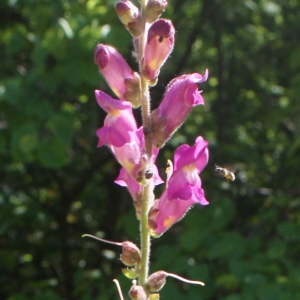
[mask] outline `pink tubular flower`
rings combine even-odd
[[[126,101],[122,101],[111,98],[110,96],[100,90],[96,90],[95,93],[96,99],[99,105],[102,109],[108,113],[104,121],[104,126],[97,130],[97,136],[99,137],[98,148],[105,144],[114,147],[120,147],[131,141],[131,134],[137,131],[137,126],[134,117],[132,113],[132,107],[130,103]]]
[[[140,79],[138,74],[132,71],[127,63],[123,57],[118,53],[116,49],[107,45],[99,44],[95,47],[94,54],[94,59],[95,63],[99,66],[99,69],[102,74],[110,87],[118,97],[121,100],[126,100],[131,102],[133,107],[136,107],[140,106],[140,99],[139,95],[140,87]]]
[[[182,218],[190,207],[196,203],[203,205],[207,205],[208,203],[204,196],[204,191],[201,187],[201,180],[198,174],[200,174],[208,162],[208,144],[202,137],[198,137],[193,148],[185,144],[177,148],[174,155],[174,172],[171,176],[167,184],[167,187],[159,199],[155,201],[155,202],[149,213],[149,226],[152,235],[157,237],[164,233],[168,229]]]
[[[166,89],[166,93],[159,107],[151,112],[152,127],[152,136],[155,147],[161,148],[178,128],[179,128],[184,121],[186,117],[193,107],[205,103],[201,95],[201,91],[198,90],[197,83],[201,83],[207,80],[208,76],[208,71],[207,69],[204,75],[196,73],[184,75],[173,79],[168,85]]]
[[[148,34],[147,42],[145,48],[145,52],[144,57],[142,61],[142,74],[147,80],[151,81],[155,81],[159,75],[160,69],[163,64],[166,60],[170,54],[173,48],[174,44],[174,40],[175,30],[171,21],[164,19],[159,19],[152,24],[149,29]]]
[[[134,179],[135,181],[140,182],[147,178],[145,144],[142,126],[138,129],[132,112],[132,108],[129,102],[114,99],[100,90],[96,90],[95,94],[98,104],[102,108],[108,113],[104,121],[104,126],[96,131],[96,133],[99,139],[98,146],[107,145],[113,153],[118,161]],[[153,149],[153,154],[154,162],[158,153],[158,149]]]

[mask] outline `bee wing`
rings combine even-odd
[[[232,173],[236,172],[237,168],[237,165],[230,165],[225,167],[228,171]]]

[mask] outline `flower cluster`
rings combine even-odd
[[[132,197],[137,217],[140,221],[146,215],[148,225],[141,229],[156,238],[161,235],[175,223],[179,221],[194,204],[207,205],[199,175],[208,162],[208,144],[201,136],[197,137],[193,146],[185,144],[178,147],[175,152],[173,163],[168,160],[167,175],[165,189],[159,198],[155,199],[153,192],[155,186],[163,183],[155,164],[156,158],[160,150],[182,124],[193,107],[205,104],[201,92],[197,86],[208,79],[208,70],[203,74],[195,73],[182,75],[173,79],[168,85],[163,98],[158,108],[152,111],[146,111],[150,106],[148,88],[156,84],[162,66],[170,55],[173,49],[175,40],[175,30],[171,21],[160,17],[167,6],[167,0],[150,0],[145,3],[141,0],[142,7],[141,11],[130,0],[123,0],[116,5],[116,11],[122,23],[132,36],[134,49],[139,67],[139,72],[133,71],[125,60],[113,46],[100,44],[95,47],[94,60],[107,83],[118,99],[115,99],[100,90],[95,91],[96,100],[101,108],[107,113],[103,126],[97,130],[96,134],[99,139],[98,148],[106,144],[122,167],[119,174],[114,183],[127,187]],[[150,276],[147,282],[141,282],[143,296],[139,296],[140,286],[134,284],[130,293],[132,299],[147,299]],[[141,106],[144,118],[144,125],[138,128],[132,110]],[[132,277],[138,277],[143,267],[143,257],[142,255]],[[124,257],[131,262],[130,250]],[[145,187],[152,193],[145,195]],[[146,207],[145,202],[151,203]]]

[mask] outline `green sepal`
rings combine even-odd
[[[127,278],[132,279],[136,278],[138,275],[136,269],[132,269],[125,268],[121,269],[123,274],[127,277]]]

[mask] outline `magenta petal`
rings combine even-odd
[[[110,46],[102,44],[98,44],[95,48],[94,53],[94,59],[95,63],[99,66],[99,69],[102,74],[110,87],[114,92],[121,100],[125,100],[123,96],[127,89],[125,85],[125,80],[129,78],[134,79],[134,74],[125,60],[117,51],[116,49]]]
[[[175,152],[175,158],[174,171],[169,180],[168,181],[167,187],[159,199],[155,203],[151,209],[148,216],[148,223],[152,235],[157,236],[163,233],[171,226],[182,218],[190,207],[195,203],[198,203],[202,205],[207,205],[208,203],[204,196],[204,191],[201,186],[201,180],[198,174],[202,171],[207,162],[208,156],[207,143],[202,137],[198,137],[194,146],[184,145],[180,146]]]
[[[110,97],[110,96],[99,90],[96,90],[95,93],[98,104],[108,113],[104,121],[104,126],[100,129],[97,130],[97,136],[99,137],[99,141],[98,146],[102,146],[104,144],[111,146],[120,147],[127,143],[131,141],[130,132],[136,132],[137,128],[134,117],[132,111],[132,107],[129,102],[117,100]]]
[[[173,48],[174,44],[174,40],[175,30],[171,21],[164,19],[159,19],[150,26],[148,33],[147,42],[146,44],[144,57],[142,61],[142,74],[147,80],[152,81],[156,79],[160,71],[161,66],[162,66],[170,54]]]
[[[191,147],[187,145],[182,145],[176,149],[174,156],[174,166],[175,170],[178,169],[182,168],[183,166],[195,163],[197,168],[198,172],[201,172],[207,163],[208,161],[208,152],[207,150],[208,142],[204,140],[203,139],[202,137],[198,137],[194,146],[192,147]]]
[[[168,183],[168,189],[167,187],[168,197],[170,199],[179,199],[186,200],[191,198],[192,196],[192,190],[187,182],[183,172],[180,170],[178,171],[173,173]]]
[[[202,82],[207,79],[207,73],[203,76],[197,73],[184,75],[174,79],[168,84],[165,95],[159,107],[151,112],[151,118],[153,126],[153,142],[156,147],[162,147],[164,144],[181,125],[193,107],[204,103],[203,99],[196,83]]]
[[[132,106],[129,102],[125,101],[121,101],[116,99],[114,99],[107,94],[100,90],[95,90],[95,96],[98,104],[102,109],[108,113],[111,111],[116,110],[127,110],[127,109],[131,110]]]

